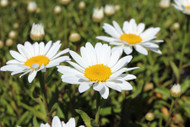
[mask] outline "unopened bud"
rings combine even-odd
[[[0,48],[2,48],[4,46],[4,42],[0,40]]]
[[[172,29],[177,30],[181,29],[180,28],[180,24],[177,22],[173,24]]]
[[[61,0],[60,2],[63,4],[67,4],[72,1],[70,0]]]
[[[14,42],[12,39],[8,39],[7,41],[6,39],[6,46],[12,46]]]
[[[162,107],[161,110],[161,111],[164,115],[169,116],[169,111],[166,107]]]
[[[80,9],[84,9],[86,6],[85,2],[84,1],[80,1],[79,6]]]
[[[9,32],[9,38],[14,39],[16,36],[17,35],[15,31],[14,32],[13,30]]]
[[[19,26],[19,24],[18,23],[14,23],[13,28],[17,29]]]
[[[173,97],[179,97],[181,94],[181,88],[179,84],[174,84],[171,89],[170,92]]]
[[[98,22],[102,21],[104,18],[104,14],[103,7],[99,8],[101,9],[95,8],[94,8],[93,12],[93,16],[92,17],[93,21]]]
[[[72,33],[69,37],[69,40],[72,42],[76,42],[80,41],[81,37],[80,34],[76,33]]]
[[[115,14],[115,7],[112,5],[107,5],[106,4],[105,9],[104,11],[106,15],[111,16]]]
[[[150,112],[148,112],[145,117],[146,119],[146,120],[150,121],[154,120],[154,114]]]
[[[54,11],[55,14],[59,14],[60,13],[62,9],[61,10],[61,6],[57,6],[59,5],[55,6]]]
[[[160,7],[163,8],[168,8],[170,5],[170,0],[161,0],[160,3]]]
[[[4,7],[8,6],[8,2],[9,4],[8,0],[1,0],[1,3],[0,3],[2,7]]]
[[[37,10],[37,6],[36,2],[32,1],[28,3],[28,8],[27,8],[29,12],[35,12]]]
[[[115,11],[119,11],[121,7],[119,6],[121,5],[115,5]]]
[[[31,39],[35,41],[38,41],[43,39],[45,35],[44,28],[42,24],[35,24],[35,22],[32,26],[32,28],[30,34]]]
[[[147,83],[146,85],[145,83],[144,90],[145,92],[153,89],[154,87],[153,83]]]

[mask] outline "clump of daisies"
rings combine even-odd
[[[63,75],[61,77],[63,82],[69,83],[72,84],[79,84],[79,92],[82,93],[86,91],[92,86],[94,90],[99,92],[101,96],[105,99],[107,99],[109,94],[109,88],[116,90],[120,92],[123,90],[132,90],[132,86],[130,84],[127,80],[132,80],[136,78],[137,77],[131,74],[127,74],[125,73],[131,70],[137,69],[139,67],[130,68],[124,67],[132,60],[132,56],[126,56],[120,59],[120,58],[122,54],[122,50],[117,50],[111,49],[111,47],[106,44],[97,43],[94,48],[91,43],[87,42],[85,46],[86,47],[81,47],[80,50],[81,56],[75,52],[73,51],[69,51],[70,54],[75,61],[75,62],[70,61],[66,61],[73,67],[65,66],[57,66],[59,73],[60,71]]]
[[[60,41],[58,41],[54,43],[51,42],[53,41],[50,41],[46,44],[43,42],[31,44],[30,42],[25,42],[24,45],[20,44],[17,45],[18,52],[16,51],[11,50],[10,52],[11,56],[15,59],[7,61],[6,65],[0,68],[1,71],[9,71],[13,72],[10,74],[13,75],[21,73],[20,77],[29,73],[28,80],[30,84],[36,76],[37,72],[40,71],[46,71],[46,68],[48,68],[56,66],[65,61],[69,60],[71,59],[67,56],[61,56],[64,54],[68,52],[69,50],[70,49],[66,49],[59,52],[57,51],[59,50],[61,46]]]
[[[54,116],[53,118],[51,127],[76,127],[75,120],[74,118],[70,118],[68,122],[66,124],[64,121],[60,121],[59,117],[58,116]],[[41,124],[40,127],[49,127],[51,126],[47,123],[45,124]],[[80,125],[79,127],[86,127],[84,125]]]
[[[161,54],[161,50],[160,52],[159,47],[156,43],[159,43],[164,41],[162,40],[153,40],[156,38],[156,34],[160,31],[160,28],[158,27],[154,28],[152,27],[146,30],[145,29],[145,24],[143,23],[141,23],[137,25],[135,20],[133,19],[129,20],[131,21],[126,21],[123,23],[123,27],[121,30],[121,28],[117,22],[113,21],[113,26],[107,23],[104,23],[103,28],[105,32],[111,36],[111,37],[104,36],[100,36],[96,37],[98,39],[107,42],[109,42],[110,45],[114,45],[117,47],[115,48],[120,48],[127,54],[131,54],[133,50],[133,48],[138,52],[145,55],[148,55],[148,53],[147,49],[149,49],[153,51],[154,52]]]

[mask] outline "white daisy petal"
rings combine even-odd
[[[30,73],[28,77],[28,79],[29,83],[31,83],[35,77],[37,73],[38,72],[34,70],[31,72]]]
[[[80,84],[79,87],[79,92],[82,93],[88,90],[92,85],[86,82],[84,82]]]
[[[103,28],[105,31],[107,33],[112,36],[116,38],[120,37],[120,34],[115,30],[116,29],[109,24],[105,23],[104,22]]]
[[[131,80],[136,79],[136,76],[131,74],[127,74],[126,76],[121,79],[124,80]]]
[[[119,92],[121,92],[122,89],[121,89],[120,85],[117,84],[113,82],[106,82],[106,86]]]
[[[117,33],[118,31],[120,35],[123,34],[123,33],[120,26],[119,25],[116,21],[113,21],[113,25],[117,31]]]
[[[106,42],[112,42],[116,40],[117,39],[109,37],[103,36],[98,36],[95,38]]]
[[[130,55],[128,56],[126,56],[120,59],[117,63],[117,64],[114,65],[116,66],[113,66],[112,71],[112,73],[115,72],[121,68],[126,65],[132,60],[132,56]]]
[[[75,123],[75,119],[74,118],[70,118],[68,122],[66,123],[66,127],[75,127],[76,126]]]
[[[105,99],[107,99],[109,94],[109,89],[106,85],[100,92],[99,90],[100,95]]]
[[[140,23],[137,28],[137,34],[141,34],[144,30],[145,28],[145,24],[144,23]]]
[[[135,45],[135,50],[142,54],[147,55],[148,55],[148,51],[143,47],[140,45]]]
[[[26,60],[26,58],[22,56],[22,55],[15,51],[12,51],[11,49],[10,53],[12,57],[21,62],[25,62]]]
[[[99,83],[97,83],[93,85],[93,89],[97,91],[101,91],[105,86],[105,84],[101,82]]]
[[[62,127],[62,124],[59,118],[60,117],[54,116],[53,119],[52,123],[52,127]]]
[[[127,47],[123,47],[124,52],[128,55],[132,53],[133,50],[132,47],[126,46]]]
[[[128,81],[123,81],[123,83],[121,84],[119,84],[122,90],[132,90],[133,88],[130,83],[126,82]]]

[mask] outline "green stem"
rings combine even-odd
[[[172,98],[171,106],[170,107],[169,114],[167,122],[166,127],[169,127],[170,123],[171,123],[171,119],[173,111],[174,106],[176,99],[175,100]]]
[[[47,92],[45,86],[45,82],[44,75],[42,75],[42,72],[39,72],[39,76],[40,86],[41,88],[42,100],[46,109],[47,116],[48,122],[51,126],[51,121],[50,114],[48,106],[47,96]]]
[[[190,16],[186,15],[186,29],[184,42],[182,48],[182,50],[180,56],[179,69],[179,77],[177,79],[177,83],[180,83],[181,74],[180,73],[182,69],[182,67],[184,55],[185,50],[188,39],[189,28],[190,20]]]
[[[100,102],[101,98],[98,92],[96,92],[96,110],[97,110],[95,118],[96,123],[98,127],[100,126],[100,117],[101,103]]]

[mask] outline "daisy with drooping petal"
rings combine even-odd
[[[54,116],[53,118],[51,127],[76,127],[75,123],[75,119],[74,118],[70,118],[68,122],[66,123],[63,121],[61,122],[58,116]],[[49,127],[51,126],[47,123],[45,124],[41,124],[40,127]],[[86,127],[82,125],[80,126],[78,127]]]
[[[92,85],[94,90],[99,92],[101,96],[105,99],[107,99],[109,94],[109,88],[116,90],[120,92],[123,90],[132,90],[132,86],[125,80],[131,80],[136,78],[136,76],[129,74],[124,73],[130,70],[136,69],[139,67],[129,68],[123,67],[126,65],[131,61],[132,57],[133,56],[126,56],[120,59],[119,59],[122,54],[122,50],[117,50],[111,49],[111,47],[106,44],[97,43],[94,48],[90,42],[86,43],[85,47],[81,47],[80,50],[81,56],[77,54],[77,53],[73,51],[69,51],[69,52],[72,57],[76,62],[68,61],[69,64],[74,67],[62,66],[56,66],[58,67],[58,71],[62,73],[62,81],[67,83],[74,84],[79,84],[79,92],[82,93],[86,91],[87,91]]]
[[[190,15],[190,0],[174,0],[175,4],[172,4],[176,9],[181,11],[185,14]]]
[[[28,80],[30,84],[35,77],[38,71],[43,70],[41,71],[45,71],[47,67],[48,68],[59,65],[60,63],[71,59],[67,56],[61,56],[69,51],[69,49],[66,49],[62,51],[58,52],[61,46],[60,41],[58,41],[52,44],[52,41],[50,41],[45,45],[43,42],[39,43],[35,42],[37,43],[32,44],[29,42],[25,42],[24,45],[19,44],[18,43],[17,48],[19,52],[13,51],[11,50],[10,52],[11,56],[15,59],[7,61],[6,65],[0,68],[1,71],[10,71],[12,72],[11,75],[20,74],[18,73],[23,73],[23,74],[19,76],[21,77],[26,74],[29,73]]]
[[[148,53],[149,52],[145,49],[147,48],[153,51],[154,52],[161,54],[161,50],[160,52],[159,47],[156,43],[163,42],[163,40],[153,40],[156,38],[156,34],[160,31],[160,28],[159,27],[155,28],[152,27],[144,31],[145,27],[145,23],[141,23],[137,25],[134,19],[131,19],[129,22],[127,21],[124,22],[123,27],[123,31],[121,28],[118,24],[117,22],[113,21],[113,26],[109,25],[111,24],[104,23],[103,29],[104,29],[106,33],[112,36],[113,37],[99,36],[95,38],[108,42],[112,45],[116,45],[116,47],[122,48],[126,54],[131,54],[133,50],[132,47],[134,47],[136,51],[137,51],[142,54],[147,55]]]

